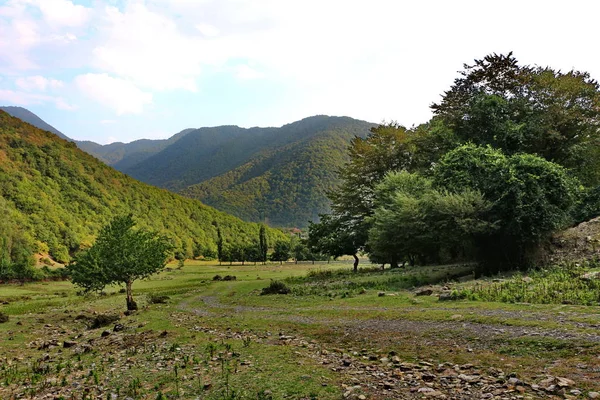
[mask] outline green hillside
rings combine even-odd
[[[32,125],[43,130],[53,133],[63,139],[73,141],[51,125],[46,122],[29,110],[22,107],[14,106],[0,106],[0,110],[3,111]]]
[[[142,139],[127,143],[117,142],[105,145],[101,145],[90,141],[76,141],[79,148],[95,156],[109,165],[120,171],[134,166],[172,144],[180,138],[194,129],[186,129],[174,135],[170,139],[158,140]]]
[[[347,159],[347,150],[348,144],[353,135],[364,136],[367,130],[362,131],[343,127],[336,127],[279,148],[262,152],[247,163],[226,173],[185,189],[181,193],[187,196],[201,200],[205,203],[249,221],[265,221],[274,226],[294,226],[305,227],[309,220],[315,221],[320,213],[329,212],[329,203],[326,193],[338,184],[337,171]]]
[[[251,221],[265,221],[278,226],[306,226],[309,220],[315,220],[319,213],[328,211],[328,202],[325,193],[337,184],[336,171],[346,159],[346,150],[353,136],[366,136],[373,124],[346,117],[315,116],[277,128],[255,128],[245,129],[234,126],[203,128],[189,133],[168,147],[131,168],[124,168],[124,172],[147,183],[166,188],[203,201],[219,209]]]
[[[147,183],[177,191],[221,175],[252,161],[270,151],[276,151],[292,144],[316,137],[327,131],[344,131],[348,138],[358,135],[365,136],[372,124],[344,117],[315,116],[276,128],[252,128],[246,129],[235,126],[224,126],[209,128],[201,128],[187,134],[168,147],[132,168],[122,169],[125,173]]]
[[[179,251],[189,256],[216,249],[217,231],[215,224],[220,227],[226,242],[249,242],[258,238],[258,225],[245,222],[193,200],[139,182],[107,166],[92,156],[78,149],[75,144],[59,138],[53,134],[36,128],[0,110],[0,211],[3,216],[0,226],[0,245],[13,251],[24,246],[16,246],[16,242],[31,242],[32,251],[48,252],[58,261],[68,261],[71,255],[81,247],[92,243],[99,229],[115,215],[132,212],[141,227],[157,230],[171,237]],[[284,234],[270,229],[268,233],[272,240]]]

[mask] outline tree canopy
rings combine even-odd
[[[95,243],[87,250],[78,256],[73,264],[69,266],[73,283],[81,287],[86,291],[95,290],[100,290],[106,285],[115,283],[126,285],[126,301],[128,310],[134,310],[138,307],[133,299],[132,285],[135,280],[147,278],[163,269],[171,255],[172,245],[168,239],[151,232],[140,229],[134,229],[135,224],[132,215],[117,216],[101,230]]]

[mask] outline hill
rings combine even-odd
[[[149,139],[142,139],[127,143],[117,142],[105,145],[101,145],[90,141],[78,141],[77,144],[79,148],[95,156],[109,165],[121,171],[134,166],[167,147],[175,142],[181,137],[195,129],[186,129],[174,135],[168,139],[153,140]]]
[[[336,171],[347,158],[346,149],[353,136],[366,136],[374,124],[345,117],[315,116],[277,128],[254,128],[246,129],[235,126],[225,126],[199,129],[189,133],[163,150],[130,168],[123,168],[124,172],[142,181],[178,192],[250,221],[266,221],[275,226],[306,226],[309,220],[315,220],[319,213],[328,211],[328,201],[324,193],[337,184]]]
[[[56,260],[66,262],[75,251],[90,244],[101,227],[115,215],[132,212],[140,226],[158,231],[171,237],[178,251],[187,255],[202,254],[216,251],[217,231],[216,225],[220,226],[225,242],[248,242],[258,238],[259,225],[245,222],[193,200],[142,183],[117,171],[77,148],[75,144],[42,130],[0,111],[0,209],[3,216],[0,226],[0,253],[14,250],[16,241],[32,242],[35,252],[49,252]],[[269,229],[268,234],[272,241],[283,233]]]
[[[51,132],[63,139],[76,143],[79,148],[92,155],[118,170],[122,170],[133,166],[170,145],[180,138],[195,129],[187,129],[180,132],[165,140],[156,140],[144,139],[138,140],[128,143],[117,142],[105,145],[98,144],[92,141],[84,141],[74,140],[68,137],[32,112],[22,107],[12,106],[0,106],[0,110],[4,111],[12,116],[20,119],[40,129]]]
[[[329,203],[326,193],[338,184],[337,171],[346,159],[349,140],[356,134],[363,136],[366,131],[350,131],[346,129],[331,129],[279,148],[262,152],[241,166],[196,185],[192,185],[180,192],[184,195],[201,200],[205,203],[249,221],[266,221],[273,226],[292,226],[305,227],[309,220],[316,221],[320,213],[329,212]]]
[[[22,107],[14,106],[0,106],[0,110],[4,111],[10,115],[30,124],[38,128],[43,130],[48,131],[56,135],[65,140],[73,141],[61,132],[43,120],[32,112]]]

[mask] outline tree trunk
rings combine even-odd
[[[138,309],[136,302],[133,300],[132,291],[132,285],[133,281],[129,280],[127,281],[126,282],[126,296],[127,310],[130,311],[134,311]]]
[[[390,264],[390,268],[393,269],[399,268],[398,262],[397,260],[397,256],[396,254],[392,254]]]
[[[353,266],[355,274],[357,272],[358,272],[359,259],[357,255],[358,254],[353,254],[354,262]]]

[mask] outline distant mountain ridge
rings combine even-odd
[[[275,226],[289,226],[306,227],[309,221],[318,220],[318,214],[330,211],[326,193],[338,184],[337,171],[347,159],[347,149],[352,138],[356,136],[365,137],[376,124],[345,117],[318,115],[288,124],[278,128],[242,128],[232,125],[183,130],[169,139],[159,140],[142,139],[129,143],[115,143],[103,145],[88,141],[74,141],[78,147],[118,170],[143,182],[177,192],[249,221],[266,222]],[[47,126],[57,131],[33,114],[19,107],[10,107],[13,114],[18,108],[20,114],[28,118],[30,123],[38,127]]]
[[[74,142],[82,150],[96,157],[111,166],[121,171],[125,168],[131,167],[163,149],[194,129],[186,129],[174,135],[170,139],[158,140],[142,139],[127,143],[117,142],[105,145],[98,144],[92,141],[82,141],[71,139],[55,128],[44,121],[34,113],[22,107],[14,106],[0,106],[0,110],[7,112],[8,114],[43,130],[49,131],[66,140]]]
[[[347,159],[346,149],[354,136],[365,137],[374,124],[345,117],[334,117],[321,115],[307,118],[278,128],[242,128],[235,126],[225,126],[199,129],[188,133],[170,146],[130,168],[124,168],[123,172],[142,181],[183,194],[249,221],[266,222],[275,226],[291,226],[304,227],[318,219],[318,214],[330,211],[326,193],[338,184],[337,171]]]

